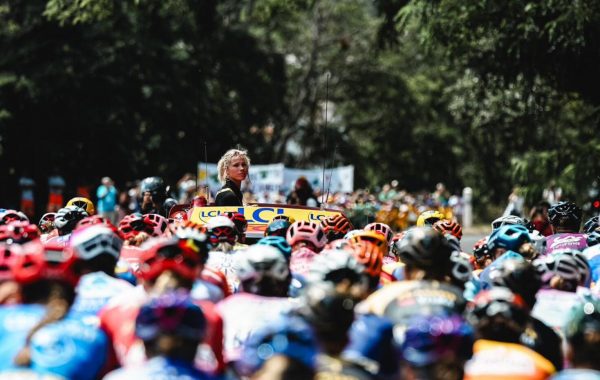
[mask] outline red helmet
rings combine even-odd
[[[321,251],[324,247],[327,241],[327,238],[320,224],[314,222],[302,221],[296,221],[289,227],[287,234],[287,240],[291,247],[300,242],[305,242],[311,244],[317,252]]]
[[[35,241],[21,245],[22,251],[15,260],[12,268],[14,279],[21,284],[28,284],[44,280],[58,280],[63,281],[73,286],[77,284],[80,274],[76,267],[77,259],[72,252],[65,250],[59,245],[49,244],[43,245],[38,241]]]
[[[238,233],[238,235],[242,236],[246,231],[247,229],[248,223],[246,219],[243,214],[236,212],[227,212],[226,215],[230,220],[234,223]]]
[[[457,222],[448,220],[439,220],[433,224],[432,228],[443,234],[451,234],[459,240],[462,238],[462,227]]]
[[[388,245],[391,243],[393,236],[393,232],[392,230],[387,224],[383,223],[375,222],[377,223],[371,223],[365,226],[364,229],[366,231],[374,231],[384,236],[386,240]]]
[[[343,238],[345,234],[354,228],[352,224],[349,219],[342,214],[338,214],[333,216],[329,216],[325,218],[321,221],[321,225],[324,231],[327,236],[329,241]]]
[[[166,219],[160,215],[156,214],[148,214],[144,215],[136,214],[130,214],[123,218],[119,224],[119,232],[124,240],[128,240],[138,235],[139,233],[144,232],[151,236],[155,237],[162,236],[168,227],[168,223]]]
[[[10,280],[14,279],[12,269],[17,258],[22,252],[21,245],[17,244],[10,244],[0,243],[0,281]]]
[[[0,225],[0,242],[13,243],[20,244],[28,242],[40,238],[40,232],[36,225],[30,223],[26,221],[14,221],[10,223],[5,225]]]
[[[232,294],[227,280],[227,277],[220,271],[216,269],[208,267],[204,267],[200,275],[201,279],[218,287],[223,293],[223,297],[225,298]]]
[[[140,258],[140,263],[137,276],[147,281],[153,281],[162,273],[166,270],[172,270],[188,280],[193,280],[198,276],[201,265],[201,258],[194,250],[187,246],[185,240],[181,240],[174,238],[168,238],[167,237],[150,240],[142,247],[142,252]]]
[[[117,227],[112,224],[109,220],[99,215],[93,215],[84,218],[77,223],[76,228],[81,228],[81,227],[93,225],[98,224],[103,224],[107,226],[112,230],[117,233]]]

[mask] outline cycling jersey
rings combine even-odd
[[[144,347],[141,341],[135,337],[135,321],[141,306],[150,299],[141,285],[122,295],[112,299],[100,313],[101,326],[111,339],[118,362],[124,366],[141,365],[146,359]],[[198,369],[215,374],[221,373],[225,367],[223,357],[223,322],[212,302],[194,300],[194,303],[200,306],[207,321],[207,329],[205,338],[199,346],[196,356],[195,364]]]
[[[558,371],[563,368],[563,364],[562,339],[554,330],[539,320],[533,317],[530,317],[525,329],[520,338],[520,343],[535,351],[550,361]]]
[[[317,254],[313,251],[305,247],[299,249],[292,252],[290,260],[290,271],[301,275],[306,276],[310,270],[310,266]]]
[[[232,293],[236,292],[239,286],[239,280],[237,276],[237,256],[245,252],[241,250],[237,251],[226,252],[218,251],[210,251],[208,260],[206,266],[217,270],[224,274],[227,280],[230,290]]]
[[[589,369],[569,369],[562,371],[557,374],[550,379],[552,380],[600,380],[600,371]]]
[[[130,367],[117,370],[110,373],[103,379],[108,380],[129,380],[133,379],[164,380],[175,380],[210,379],[211,377],[196,369],[191,363],[162,357],[156,357],[147,361],[143,366],[135,367]]]
[[[465,380],[541,380],[546,379],[556,371],[552,363],[534,351],[524,346],[518,344],[485,340],[482,339],[475,342],[473,349],[473,357],[465,364]]]
[[[94,379],[98,375],[106,360],[108,349],[108,341],[106,335],[94,325],[81,320],[68,317],[61,320],[45,325],[33,335],[30,344],[31,363],[30,370],[43,374],[54,374],[70,379]],[[42,305],[16,305],[0,308],[0,369],[14,368],[13,361],[17,353],[24,347],[27,334],[38,322],[46,312],[46,308]]]
[[[585,234],[577,233],[561,233],[548,236],[545,239],[545,254],[551,254],[555,251],[563,249],[573,249],[581,251],[587,248],[587,237]]]
[[[576,292],[569,292],[551,289],[543,289],[538,292],[536,296],[537,301],[532,311],[531,315],[555,330],[558,333],[562,335],[563,330],[569,319],[569,311],[587,297],[589,297],[589,289],[585,288],[579,287]]]
[[[105,304],[113,297],[127,291],[133,287],[131,284],[123,280],[112,277],[103,272],[92,272],[81,277],[76,288],[76,296],[75,301],[69,313],[73,316],[83,316],[96,315]]]
[[[222,317],[224,322],[224,354],[226,362],[236,361],[240,358],[242,346],[253,332],[275,321],[282,315],[290,311],[293,303],[287,298],[271,297],[265,297],[248,293],[238,293],[229,297],[217,304],[217,309]]]

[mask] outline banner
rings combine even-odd
[[[246,236],[252,238],[258,238],[262,237],[267,226],[276,215],[285,215],[297,221],[299,220],[314,221],[318,223],[325,217],[340,214],[340,211],[330,210],[323,210],[312,208],[306,208],[281,205],[248,205],[250,206],[238,207],[221,206],[197,207],[192,209],[190,220],[203,225],[211,218],[231,211],[243,214],[249,224],[246,232]]]
[[[302,176],[306,177],[313,189],[325,189],[329,188],[330,193],[339,192],[352,192],[354,189],[354,167],[350,165],[325,170],[325,186],[322,185],[323,175],[323,170],[318,168],[310,169],[301,169],[287,168],[281,163],[276,164],[262,165],[251,165],[249,173],[249,181],[245,181],[242,185],[242,190],[249,190],[255,194],[266,193],[276,193],[281,192],[286,193],[293,189],[295,181]],[[218,180],[217,169],[217,164],[207,164],[200,162],[198,165],[199,186],[209,186],[213,195],[217,192],[221,185]]]

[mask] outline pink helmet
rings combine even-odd
[[[387,224],[378,222],[374,222],[376,223],[371,223],[365,226],[364,229],[366,231],[373,231],[381,234],[386,238],[388,245],[391,243],[393,236],[394,235],[392,230]]]
[[[29,220],[26,215],[22,212],[17,210],[7,209],[0,213],[0,225],[5,225],[13,221],[24,221],[29,222]]]
[[[287,241],[292,246],[300,242],[305,242],[311,244],[315,249],[318,252],[322,250],[327,242],[327,238],[320,224],[315,222],[301,221],[296,221],[289,227],[287,234]]]
[[[155,237],[163,236],[168,226],[168,220],[164,217],[158,214],[144,214],[143,219],[144,223],[151,226],[153,231],[151,235]]]

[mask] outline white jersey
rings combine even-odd
[[[236,292],[239,286],[239,280],[237,276],[237,256],[244,253],[244,251],[238,250],[234,250],[229,252],[215,251],[210,251],[208,260],[205,266],[218,270],[226,276],[229,287],[232,293]]]
[[[255,295],[248,293],[238,293],[229,297],[217,304],[217,308],[224,322],[224,356],[226,362],[231,362],[239,359],[244,344],[253,332],[276,321],[280,316],[289,312],[292,308],[293,303],[288,298],[270,297],[266,297]]]
[[[590,289],[579,287],[576,292],[569,292],[550,289],[543,289],[538,292],[536,296],[537,301],[532,311],[531,315],[556,331],[560,336],[564,337],[563,332],[571,314],[570,310],[577,305],[581,303],[584,299],[590,295],[589,290]]]
[[[134,286],[123,280],[110,276],[103,272],[93,272],[82,276],[76,288],[76,297],[73,305],[70,311],[70,315],[87,316],[91,316],[95,315],[114,297],[128,291]]]

